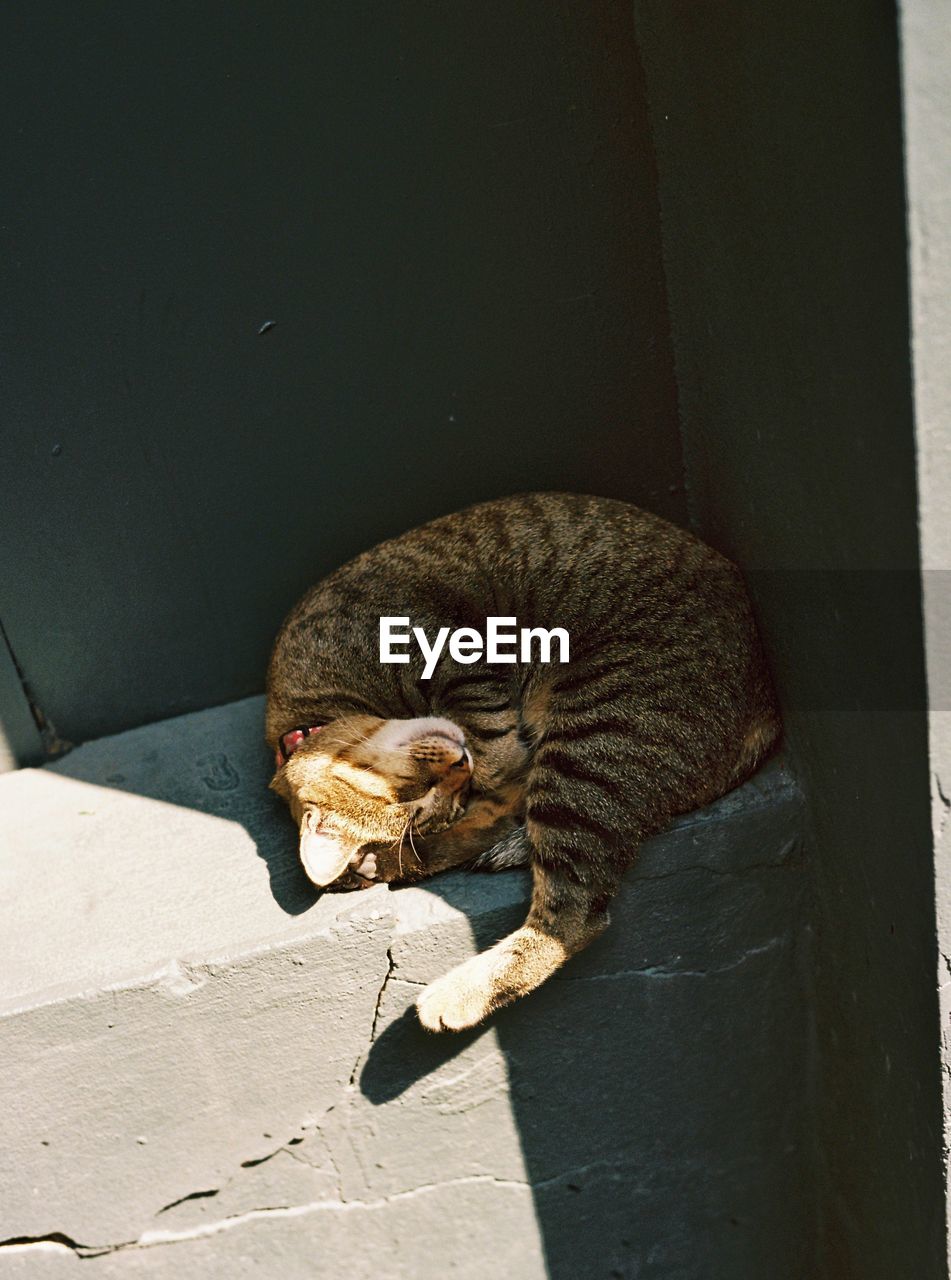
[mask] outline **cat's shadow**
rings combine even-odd
[[[246,819],[243,824],[254,842],[258,855],[264,862],[268,872],[270,892],[278,906],[289,915],[298,916],[310,910],[326,892],[310,882],[299,857],[297,833],[290,819],[285,805],[275,797],[269,797],[273,806],[273,820],[258,827]]]
[[[415,1002],[411,1002],[405,1011],[391,1022],[373,1041],[359,1078],[360,1091],[374,1105],[381,1105],[399,1097],[415,1084],[436,1071],[493,1029],[508,1011],[503,1011],[481,1026],[462,1032],[435,1034],[424,1029],[416,1015]],[[457,870],[435,875],[419,886],[466,915],[475,950],[482,951],[492,945],[507,928],[501,927],[499,912],[472,911],[473,885],[466,880],[475,876],[478,882],[502,876],[524,881],[525,903],[505,912],[507,926],[517,927],[527,911],[531,893],[530,880],[525,871],[488,872]],[[390,891],[398,895],[402,890],[397,886]]]
[[[421,1027],[412,1001],[406,1010],[386,1026],[374,1039],[359,1077],[359,1088],[370,1104],[381,1105],[394,1100],[487,1034],[507,1009],[484,1025],[466,1032],[434,1034]],[[312,908],[325,894],[355,899],[361,891],[344,893],[316,888],[307,878],[298,855],[294,829],[283,805],[276,801],[279,839],[270,823],[256,832],[245,823],[268,870],[271,894],[286,913],[297,916]],[[457,870],[435,875],[415,887],[442,899],[466,917],[475,949],[482,950],[492,945],[500,935],[498,913],[472,911],[472,886],[466,884],[467,878],[477,877],[480,883],[497,876],[516,877],[525,882],[525,902],[512,911],[511,927],[517,927],[526,912],[531,894],[529,879],[524,872],[510,871],[497,873]],[[394,885],[388,892],[397,896],[404,890]]]
[[[405,1011],[386,1026],[373,1041],[359,1078],[359,1088],[368,1101],[376,1106],[392,1101],[460,1054],[489,1031],[497,1020],[468,1031],[437,1035],[425,1030],[417,1018],[414,1002]],[[319,889],[308,880],[298,857],[294,829],[283,812],[281,830],[284,838],[278,841],[259,838],[255,841],[258,853],[267,865],[272,895],[283,910],[295,916],[309,910],[328,892],[339,898],[358,896],[359,890],[346,893]],[[475,949],[482,951],[493,944],[499,936],[499,913],[472,912],[472,887],[466,884],[468,876],[483,881],[495,876],[516,877],[525,881],[525,903],[512,912],[511,926],[515,928],[526,912],[531,893],[529,879],[524,872],[512,871],[495,873],[459,870],[440,873],[414,887],[438,897],[467,917]],[[388,892],[398,896],[403,890],[395,885]]]
[[[435,1035],[423,1029],[416,1014],[415,1006],[411,1004],[401,1015],[388,1025],[373,1043],[359,1078],[359,1087],[366,1099],[374,1105],[382,1105],[398,1098],[419,1081],[434,1073],[487,1033],[488,1027],[484,1026],[463,1032]]]

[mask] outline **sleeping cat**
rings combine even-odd
[[[689,534],[624,502],[593,497],[540,493],[491,501],[433,521],[358,556],[311,589],[286,619],[276,641],[268,668],[266,736],[278,764],[271,787],[286,800],[299,831],[300,855],[312,881],[338,890],[419,879],[451,866],[529,866],[534,884],[524,926],[428,986],[417,1001],[419,1019],[430,1030],[467,1028],[540,984],[606,928],[610,903],[640,844],[680,814],[720,797],[750,774],[778,738],[779,721],[748,598],[737,568]],[[423,656],[411,646],[400,664],[380,661],[380,616],[405,617],[430,636],[446,626],[484,632],[487,617],[517,618],[520,627],[563,628],[570,634],[570,661],[463,661],[444,653],[429,679],[422,679]]]

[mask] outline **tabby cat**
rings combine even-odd
[[[530,909],[523,927],[426,987],[417,1003],[419,1019],[430,1030],[466,1028],[538,985],[607,927],[609,905],[640,844],[679,815],[724,794],[751,773],[779,736],[779,722],[751,608],[738,569],[691,535],[622,501],[541,492],[492,501],[440,518],[360,555],[312,588],[284,621],[268,669],[266,735],[278,766],[271,787],[286,800],[299,831],[301,860],[316,884],[350,890],[381,881],[413,881],[460,863],[489,868],[528,864],[534,881]],[[423,654],[411,645],[406,663],[380,661],[380,616],[406,616],[432,638],[440,627],[485,629],[487,617],[517,618],[519,627],[563,628],[570,634],[570,661],[462,662],[444,653],[430,679],[422,680]]]

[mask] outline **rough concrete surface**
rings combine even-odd
[[[0,1154],[0,1275],[35,1277],[139,1275],[330,1277],[462,1276],[797,1277],[808,1274],[811,1243],[809,934],[803,923],[799,793],[778,764],[710,809],[688,817],[643,849],[604,937],[544,988],[477,1031],[445,1038],[425,1035],[410,1008],[422,985],[520,921],[528,891],[523,873],[455,873],[420,887],[318,897],[297,867],[291,823],[269,793],[258,698],[89,743],[55,765],[0,777],[0,873],[5,901],[17,903],[2,940],[4,1142]]]

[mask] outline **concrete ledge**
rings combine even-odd
[[[6,1138],[0,1157],[0,1274],[49,1276],[133,1274],[332,1276],[492,1275],[797,1276],[807,1273],[808,1205],[801,1188],[813,1153],[801,1140],[810,1079],[799,793],[777,764],[711,808],[684,819],[644,849],[605,936],[550,984],[476,1033],[428,1038],[410,1012],[420,986],[521,920],[528,889],[524,875],[457,873],[415,888],[318,897],[298,867],[290,819],[266,789],[270,761],[260,739],[262,700],[252,699],[85,745],[54,766],[0,776],[0,886],[17,909],[4,935],[0,998],[7,1052],[2,1092]],[[605,1241],[597,1266],[577,1252],[595,1237]]]

